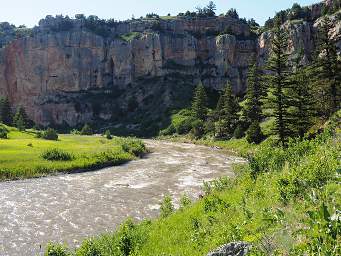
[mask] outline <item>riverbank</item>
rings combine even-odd
[[[110,166],[118,165],[134,159],[146,151],[142,141],[131,138],[126,138],[114,137],[110,140],[100,136],[60,135],[57,141],[47,140],[36,138],[36,131],[32,130],[21,132],[14,128],[6,127],[9,131],[7,139],[0,139],[0,181],[38,177],[60,173],[70,173],[84,171],[94,170]],[[43,154],[48,152],[56,149],[67,157],[60,160],[50,160],[44,159]]]
[[[325,127],[325,131],[314,139],[298,141],[292,141],[286,149],[277,146],[274,140],[270,138],[257,146],[251,146],[252,150],[248,165],[238,166],[235,179],[221,179],[204,186],[205,194],[202,200],[192,203],[184,197],[181,201],[179,210],[175,211],[170,199],[166,197],[161,206],[161,218],[151,221],[146,221],[136,224],[130,220],[124,222],[117,231],[84,241],[80,248],[70,254],[79,256],[92,255],[181,255],[201,256],[223,244],[235,241],[245,241],[253,245],[251,255],[338,255],[340,251],[340,212],[341,206],[340,169],[340,154],[341,150],[340,137],[340,120],[338,116]],[[58,250],[65,252],[68,250],[58,245],[50,245],[47,250],[49,255]]]

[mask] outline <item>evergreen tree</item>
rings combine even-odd
[[[265,136],[264,135],[262,132],[259,122],[256,120],[254,121],[253,121],[248,130],[246,134],[246,138],[249,143],[253,143],[258,144],[262,142]]]
[[[206,119],[207,115],[207,97],[204,86],[203,85],[201,81],[198,86],[197,86],[195,90],[193,99],[192,104],[192,110],[194,117],[198,119],[203,121]]]
[[[253,61],[249,69],[247,81],[247,91],[245,104],[243,108],[243,117],[246,127],[249,127],[252,123],[256,121],[261,122],[262,118],[263,118],[262,113],[262,104],[261,97],[263,96],[263,92],[261,84],[261,73],[257,63]]]
[[[27,128],[28,122],[28,118],[25,109],[23,107],[19,107],[16,112],[15,117],[14,115],[13,122],[14,126],[18,128],[21,131],[25,130]]]
[[[232,87],[228,82],[224,91],[219,100],[217,108],[220,107],[216,111],[218,119],[216,123],[216,131],[218,137],[227,138],[231,138],[237,126],[239,118],[238,113],[239,109],[239,105],[237,100],[232,91]]]
[[[305,134],[312,125],[316,115],[315,100],[313,93],[314,93],[310,79],[312,77],[312,73],[310,67],[304,67],[299,65],[300,58],[298,58],[292,75],[291,76],[291,85],[288,92],[290,109],[289,110],[290,128],[293,134],[303,138]]]
[[[326,116],[330,116],[334,112],[340,107],[341,74],[341,67],[340,62],[338,59],[336,44],[336,41],[331,36],[330,32],[333,27],[333,24],[327,16],[322,21],[322,22],[319,28],[318,39],[318,51],[317,56],[315,60],[315,67],[320,86],[324,86],[322,91],[321,100],[322,111]]]
[[[12,116],[10,103],[8,99],[9,98],[2,98],[4,99],[0,99],[0,122],[1,122],[7,125],[11,125],[12,123]]]
[[[288,35],[286,31],[280,26],[280,21],[277,20],[272,41],[271,55],[268,62],[267,68],[269,72],[268,79],[269,86],[267,99],[268,105],[271,111],[270,117],[271,116],[275,118],[275,126],[273,130],[276,135],[278,135],[281,145],[285,146],[290,135],[290,130],[288,124],[288,98],[286,94],[286,91],[289,85],[289,77],[288,56],[286,52],[288,44]]]

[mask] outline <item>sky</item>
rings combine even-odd
[[[9,22],[18,26],[24,24],[30,28],[38,24],[39,20],[47,15],[55,15],[59,14],[68,15],[72,17],[76,14],[95,15],[101,18],[107,19],[112,18],[116,20],[123,20],[131,18],[133,14],[137,18],[151,12],[161,15],[166,15],[170,13],[174,15],[187,10],[195,10],[196,6],[204,7],[210,0],[0,0],[0,22],[5,21]],[[215,0],[217,7],[217,14],[224,13],[231,8],[237,9],[240,17],[253,18],[262,25],[269,17],[273,17],[276,12],[290,7],[296,2],[303,6],[322,1],[320,0]]]

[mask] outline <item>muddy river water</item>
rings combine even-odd
[[[146,140],[147,147],[153,152],[142,159],[130,162],[121,166],[108,168],[92,172],[54,176],[42,178],[0,183],[0,255],[29,255],[41,255],[46,243],[50,241],[66,243],[71,246],[77,246],[81,240],[89,236],[95,236],[101,233],[114,230],[120,223],[130,216],[138,219],[157,217],[159,209],[159,204],[164,196],[168,194],[172,196],[176,205],[182,193],[186,193],[193,198],[198,198],[203,182],[219,177],[233,175],[231,166],[244,160],[229,155],[219,150],[197,145]]]

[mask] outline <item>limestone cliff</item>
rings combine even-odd
[[[200,18],[177,17],[166,19],[155,18],[132,20],[124,22],[113,22],[104,26],[89,24],[83,19],[69,19],[48,17],[40,22],[29,35],[15,40],[13,36],[3,37],[2,42],[7,45],[0,49],[0,95],[6,95],[15,106],[23,105],[31,118],[37,123],[43,125],[76,126],[88,122],[103,126],[110,124],[119,127],[121,123],[129,123],[131,128],[142,129],[151,129],[161,125],[168,120],[163,117],[172,109],[183,107],[190,99],[193,87],[201,80],[209,90],[219,90],[230,80],[236,93],[241,94],[245,92],[248,64],[251,58],[257,56],[261,64],[266,62],[269,54],[271,32],[266,32],[257,37],[245,22],[231,17],[220,16]],[[283,24],[289,28],[291,41],[289,51],[294,54],[297,49],[304,48],[308,60],[314,48],[314,43],[316,22],[299,21]],[[340,21],[335,18],[335,36],[340,36]],[[321,9],[313,5],[311,14],[317,16],[321,14]]]

